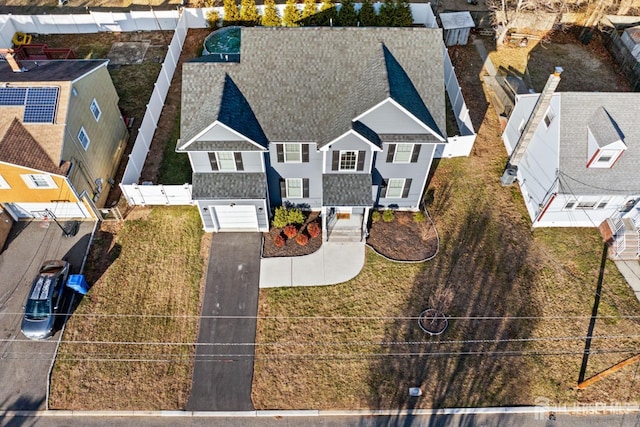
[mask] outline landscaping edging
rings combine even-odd
[[[425,207],[419,210],[422,211],[430,222],[432,226],[435,233],[436,239],[436,249],[433,255],[420,260],[399,260],[391,258],[379,252],[365,240],[365,245],[369,248],[376,254],[381,257],[391,262],[397,263],[414,264],[426,262],[431,260],[435,258],[439,251],[440,243],[439,235],[436,227],[434,222],[428,213]]]

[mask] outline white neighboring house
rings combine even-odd
[[[606,240],[614,241],[615,255],[625,252],[627,257],[638,258],[638,231],[640,224],[640,109],[640,93],[603,93],[568,92],[552,94],[538,116],[539,123],[531,123],[528,143],[517,166],[517,178],[533,227],[599,227]],[[526,128],[540,94],[517,95],[515,107],[503,134],[503,140],[510,156]]]

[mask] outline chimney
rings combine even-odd
[[[528,120],[510,157],[504,172],[501,178],[502,185],[505,186],[513,184],[517,177],[517,168],[525,153],[529,145],[538,126],[546,114],[553,95],[560,81],[560,76],[563,71],[562,67],[555,67],[554,73],[550,75],[541,94],[540,94],[532,112]]]
[[[9,52],[8,52],[4,54],[5,59],[10,66],[13,72],[17,73],[18,72],[22,72],[24,71],[15,57],[13,53]]]

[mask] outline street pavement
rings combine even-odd
[[[215,233],[212,238],[204,299],[201,312],[202,316],[219,316],[215,318],[201,318],[197,346],[191,393],[187,405],[187,410],[198,411],[237,411],[252,410],[251,391],[253,374],[254,352],[254,344],[246,345],[255,341],[259,286],[261,235],[257,233]]]
[[[48,228],[43,228],[41,221],[21,222],[14,224],[4,249],[0,256],[0,364],[0,409],[42,409],[46,407],[47,378],[52,363],[60,333],[56,333],[54,337],[43,341],[30,341],[23,336],[20,330],[24,304],[32,282],[44,260],[65,259],[71,263],[71,275],[79,272],[95,225],[93,221],[82,222],[77,235],[65,238],[61,229],[53,222],[48,222]]]
[[[580,415],[558,414],[550,418],[547,413],[533,414],[488,414],[444,415],[422,415],[406,416],[402,415],[382,416],[345,415],[341,416],[296,416],[234,417],[207,417],[175,416],[151,417],[147,416],[133,417],[75,416],[77,417],[51,416],[32,418],[17,417],[10,414],[4,417],[0,413],[0,425],[13,427],[32,426],[41,427],[64,426],[72,427],[79,426],[139,427],[186,426],[213,426],[236,427],[254,426],[269,427],[455,427],[463,426],[486,427],[614,427],[637,427],[640,423],[640,417],[637,412],[628,414],[606,415],[593,414],[589,415]]]

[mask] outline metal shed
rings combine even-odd
[[[466,45],[469,37],[470,29],[476,27],[469,11],[463,11],[461,12],[454,12],[442,13],[439,15],[444,33],[445,42],[446,46],[461,45]]]

